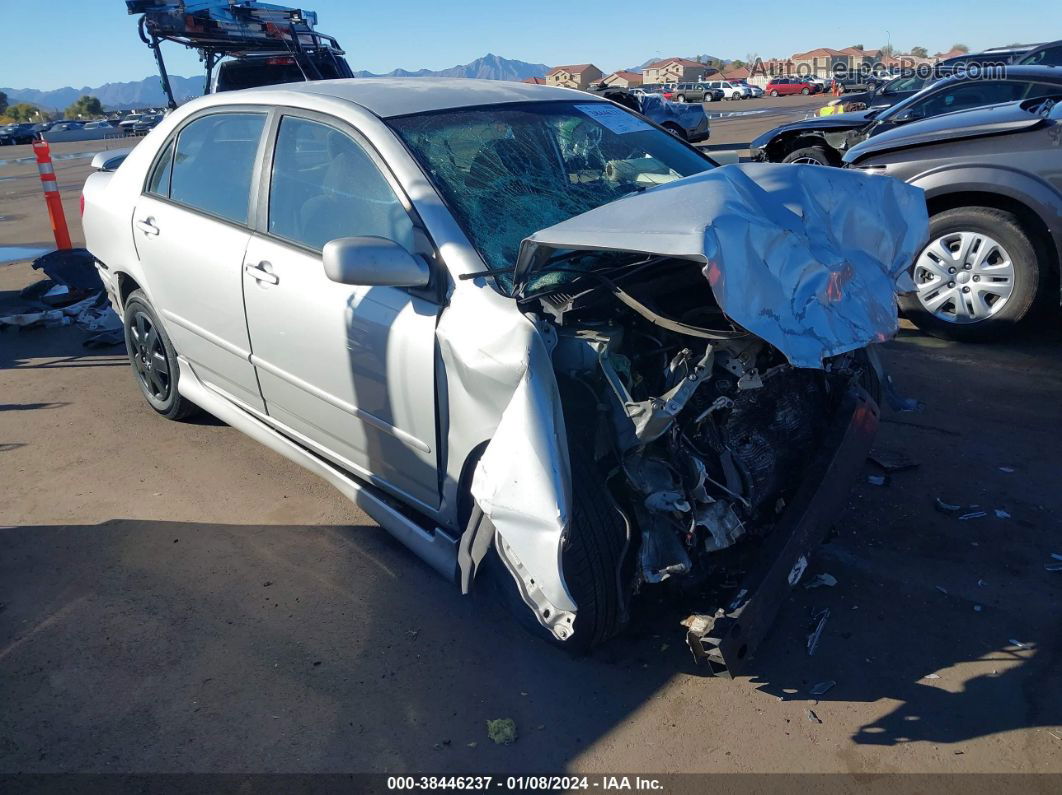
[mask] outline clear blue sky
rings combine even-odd
[[[547,2],[404,0],[361,2],[354,0],[305,0],[305,8],[320,12],[320,29],[339,38],[353,68],[384,72],[398,67],[439,69],[468,62],[488,52],[512,58],[549,65],[592,62],[607,71],[632,66],[654,56],[708,54],[724,58],[784,56],[822,46],[838,48],[858,44],[875,49],[890,40],[899,51],[923,45],[933,54],[959,41],[977,49],[1019,41],[1028,42],[1062,38],[1062,2],[1058,0],[971,0],[947,3],[931,0],[895,0],[838,3],[767,0],[751,3],[687,3],[681,12],[655,11],[646,0],[551,4]],[[126,14],[123,0],[0,0],[0,16],[7,24],[0,51],[0,84],[17,88],[55,89],[69,84],[77,88],[144,78],[155,73],[150,51],[137,38],[135,19]],[[171,73],[188,76],[202,71],[195,56],[172,44],[166,56]]]

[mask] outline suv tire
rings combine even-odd
[[[199,411],[198,407],[179,394],[177,387],[179,376],[179,368],[175,351],[171,341],[142,290],[134,290],[126,299],[123,315],[124,338],[131,367],[144,397],[153,410],[167,419],[181,420]]]
[[[912,276],[918,280],[925,269],[920,265],[926,252],[936,244],[947,241],[948,236],[968,233],[996,242],[1005,255],[1000,258],[1011,263],[1012,290],[1002,304],[983,319],[964,322],[949,321],[926,306],[917,292],[900,296],[900,304],[906,316],[923,331],[936,337],[961,341],[985,341],[997,339],[1011,332],[1030,315],[1039,297],[1046,293],[1048,270],[1040,265],[1034,244],[1014,213],[988,207],[963,207],[940,212],[930,219],[930,242],[912,265]],[[972,267],[968,279],[977,278],[976,267]],[[958,263],[958,274],[962,275],[962,265]],[[954,300],[962,300],[959,293]]]

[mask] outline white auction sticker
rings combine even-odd
[[[575,105],[576,109],[597,121],[614,133],[623,134],[654,129],[650,125],[631,114],[608,103],[583,104]]]

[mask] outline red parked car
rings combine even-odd
[[[818,87],[793,77],[777,77],[771,79],[765,87],[765,93],[770,96],[776,96],[794,94],[802,94],[807,95],[815,92]]]

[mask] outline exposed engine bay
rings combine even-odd
[[[678,577],[695,581],[710,568],[708,557],[748,537],[768,534],[802,478],[804,465],[817,449],[840,396],[854,380],[868,386],[878,381],[865,349],[829,358],[822,369],[794,368],[776,348],[733,324],[718,306],[698,262],[660,257],[619,259],[618,255],[596,252],[561,255],[528,292],[522,303],[538,317],[540,329],[553,341],[553,365],[563,390],[572,398],[564,403],[571,444],[589,451],[633,530],[628,554],[635,557],[633,588]]]

